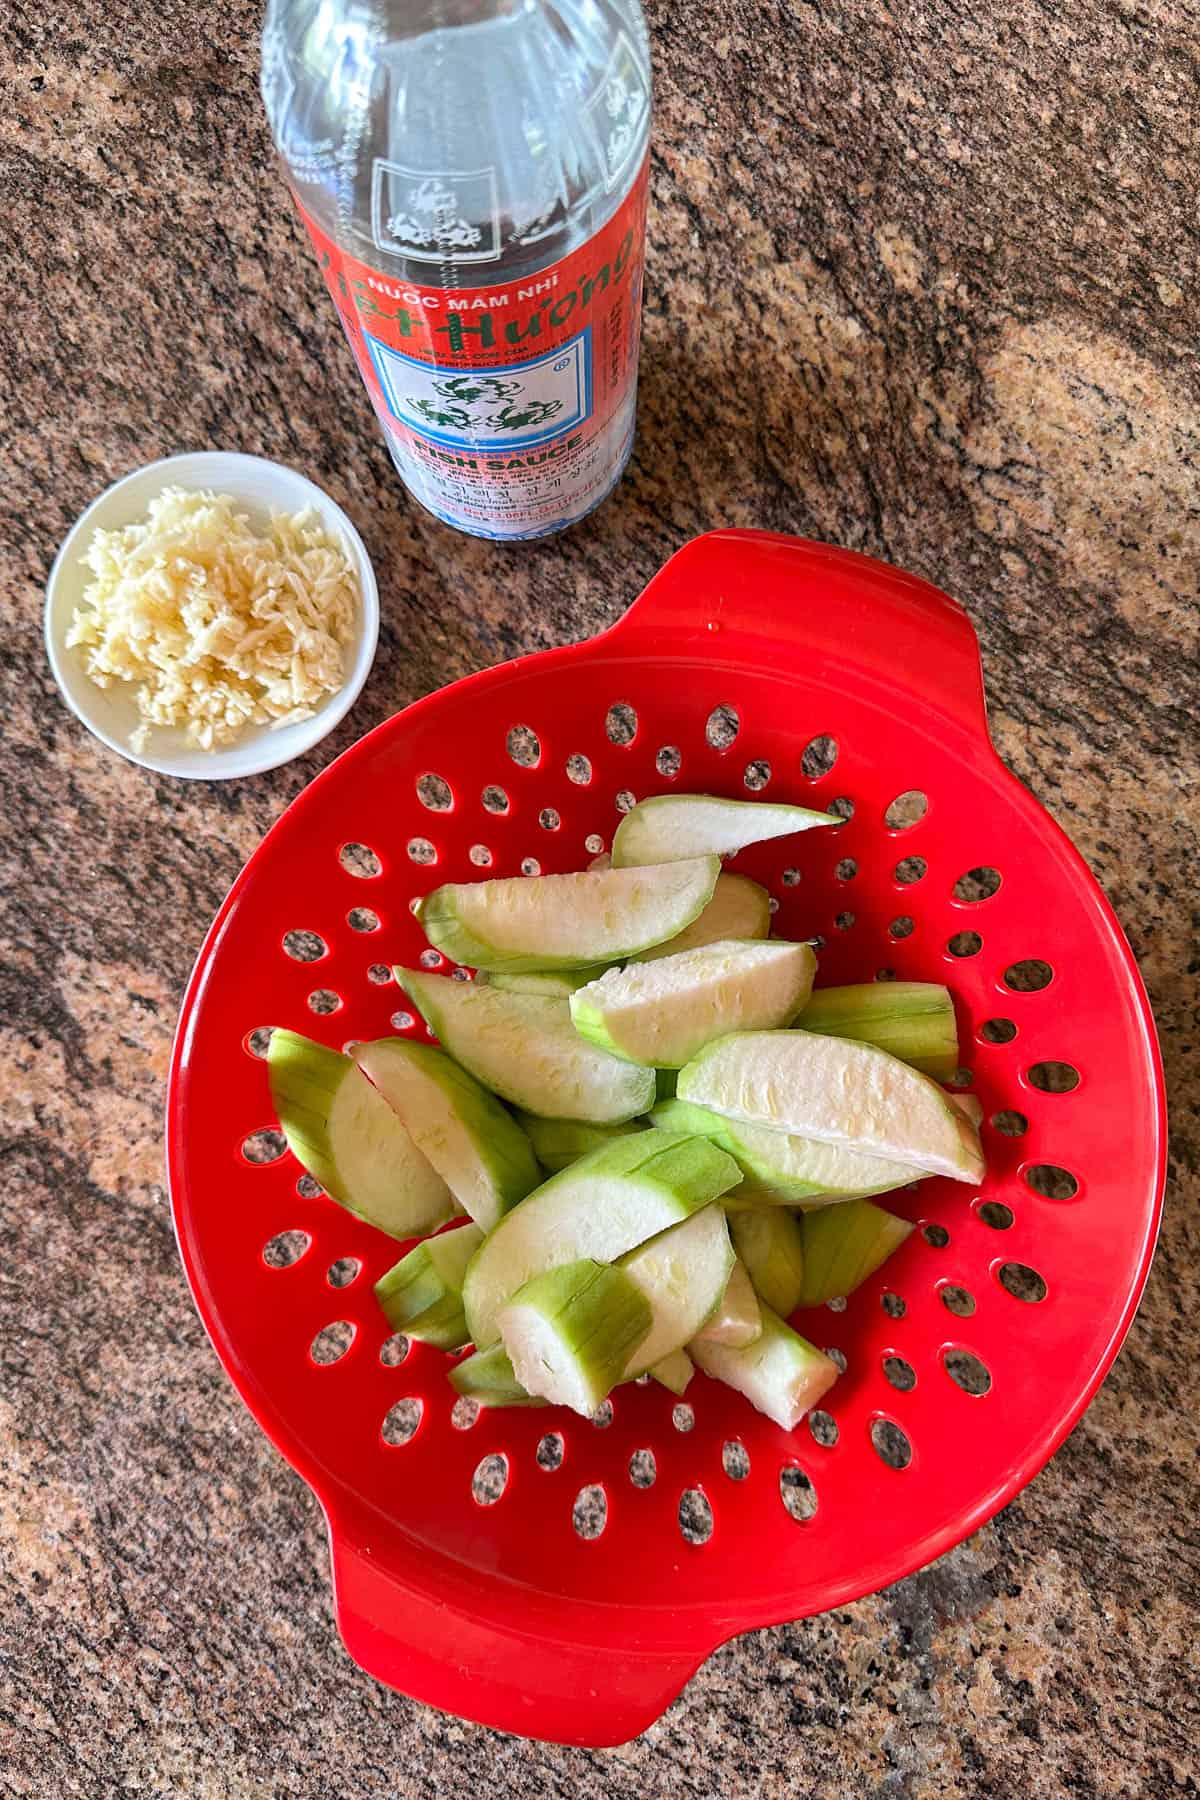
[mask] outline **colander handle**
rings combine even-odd
[[[618,1643],[606,1654],[593,1643],[581,1646],[546,1639],[525,1595],[514,1595],[511,1621],[498,1626],[479,1619],[469,1607],[468,1571],[445,1571],[445,1595],[434,1600],[385,1566],[371,1546],[371,1527],[363,1519],[352,1525],[329,1517],[337,1625],[348,1653],[369,1675],[424,1703],[488,1727],[553,1742],[600,1748],[628,1742],[654,1722],[683,1688],[703,1659],[703,1653],[648,1654]]]
[[[867,680],[893,697],[899,686],[978,736],[986,731],[986,710],[978,638],[965,610],[953,599],[924,580],[856,553],[800,538],[754,531],[730,530],[706,534],[687,543],[656,575],[608,636],[641,654],[679,653],[681,637],[693,636],[697,652],[713,664],[759,662],[778,670],[788,657],[803,658],[804,673],[834,682],[849,670],[856,686]]]

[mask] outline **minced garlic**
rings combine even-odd
[[[185,729],[190,742],[205,749],[228,746],[250,725],[277,728],[309,717],[346,680],[345,651],[355,638],[360,608],[360,583],[343,541],[329,532],[313,509],[292,515],[272,512],[270,527],[259,535],[229,495],[166,488],[151,504],[147,521],[113,531],[96,530],[84,560],[93,575],[65,641],[83,649],[87,674],[102,689],[122,680],[137,684],[136,702],[142,721],[129,738],[133,750],[144,751],[152,725]]]

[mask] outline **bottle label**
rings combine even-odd
[[[348,255],[300,209],[355,358],[404,481],[427,508],[447,522],[478,535],[511,539],[539,536],[581,517],[605,496],[623,466],[633,435],[648,161],[618,211],[603,229],[568,257],[518,281],[482,287],[445,288],[410,284]]]

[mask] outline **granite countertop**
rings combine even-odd
[[[3,1183],[0,1194],[0,1794],[19,1796],[441,1796],[507,1789],[521,1796],[1160,1795],[1200,1792],[1195,1616],[1200,1598],[1196,1002],[1198,464],[1195,5],[1140,0],[964,9],[942,0],[899,16],[866,1],[651,5],[657,84],[640,440],[617,498],[563,540],[514,552],[455,536],[405,502],[270,158],[256,95],[256,6],[235,0],[219,21],[186,0],[146,8],[17,4],[0,58],[6,260],[3,717]],[[1166,1225],[1144,1304],[1105,1388],[1052,1464],[992,1523],[929,1570],[837,1614],[751,1635],[716,1654],[659,1724],[623,1751],[591,1754],[530,1745],[440,1716],[372,1684],[348,1662],[331,1625],[324,1530],[316,1503],[263,1440],[218,1369],[185,1289],[172,1237],[160,1149],[163,1088],[176,1009],[201,933],[243,860],[304,782],[364,730],[431,688],[513,653],[580,637],[614,620],[670,550],[723,522],[833,539],[911,568],[961,596],[980,629],[998,748],[1073,837],[1110,894],[1137,951],[1160,1022],[1176,1127]],[[212,789],[148,776],[93,743],[57,700],[41,649],[42,584],[58,541],[86,501],[131,466],[183,448],[257,451],[306,469],[347,507],[376,558],[384,607],[379,660],[352,717],[307,759],[273,774]]]

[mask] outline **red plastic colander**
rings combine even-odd
[[[1066,836],[999,762],[987,735],[977,641],[960,606],[919,580],[851,554],[792,539],[726,531],[687,545],[610,632],[468,678],[411,706],[350,749],[299,796],[245,867],[212,926],[186,993],[168,1096],[170,1182],[179,1243],[198,1308],[231,1380],[269,1438],[318,1496],[328,1518],[338,1624],[351,1655],[370,1674],[446,1711],[524,1735],[594,1746],[624,1742],[657,1717],[709,1652],[732,1634],[838,1606],[909,1574],[980,1526],[1034,1475],[1070,1430],[1111,1364],[1136,1307],[1152,1256],[1164,1173],[1165,1109],[1155,1031],[1134,961],[1109,906]],[[604,848],[633,799],[674,788],[831,807],[844,825],[756,847],[735,860],[774,895],[778,934],[820,938],[821,983],[906,977],[947,981],[956,996],[966,1083],[982,1102],[988,1177],[978,1190],[935,1179],[887,1198],[922,1227],[848,1302],[796,1316],[799,1329],[846,1364],[820,1411],[788,1435],[698,1372],[682,1404],[656,1384],[620,1388],[595,1424],[557,1409],[479,1412],[453,1395],[443,1352],[391,1338],[370,1291],[398,1247],[318,1193],[276,1136],[263,1055],[266,1026],[287,1025],[336,1046],[397,1031],[424,1036],[389,974],[392,961],[446,966],[426,945],[409,903],[441,881],[578,869]]]

